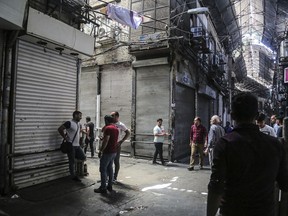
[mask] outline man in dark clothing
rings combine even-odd
[[[258,108],[257,98],[250,93],[241,93],[233,97],[232,102],[232,111],[231,116],[236,122],[236,126],[232,132],[222,137],[217,143],[214,150],[214,157],[211,176],[208,189],[207,216],[215,216],[220,205],[220,213],[224,216],[274,216],[274,191],[275,181],[277,181],[281,190],[288,191],[288,172],[286,155],[282,144],[275,138],[260,132],[258,126],[253,124],[257,114]]]
[[[85,130],[86,135],[85,142],[84,152],[86,155],[88,144],[90,147],[91,153],[91,157],[94,157],[94,147],[93,145],[95,136],[94,138],[94,124],[95,123],[91,122],[91,118],[88,115],[86,118],[86,132]]]
[[[99,150],[98,156],[100,159],[100,165],[101,181],[101,185],[98,189],[94,189],[95,194],[96,193],[107,193],[107,190],[111,192],[112,191],[113,175],[113,162],[117,153],[117,143],[119,132],[117,128],[114,123],[114,118],[111,116],[106,115],[104,118],[105,122],[104,134],[103,137],[102,144]],[[106,186],[107,176],[108,173],[109,177],[108,186]]]

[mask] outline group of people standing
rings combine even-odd
[[[100,160],[101,186],[97,189],[94,190],[94,192],[99,193],[107,193],[107,190],[112,192],[112,183],[118,180],[117,179],[120,167],[120,158],[121,146],[124,141],[130,136],[130,132],[128,128],[123,123],[119,121],[119,113],[116,111],[104,117],[105,125],[102,129],[102,133],[103,135],[99,137],[102,142],[101,146],[99,149],[98,156]],[[94,157],[94,152],[95,154],[93,143],[95,138],[94,131],[94,125],[90,117],[86,117],[86,121],[85,128],[79,123],[82,118],[82,113],[79,111],[73,111],[73,120],[67,121],[58,128],[59,133],[71,146],[70,150],[67,154],[69,162],[69,171],[73,181],[81,181],[75,173],[75,159],[83,161],[87,160],[86,159],[86,154],[88,145],[90,146],[91,152],[91,157]],[[85,145],[83,150],[80,144],[81,137],[80,136],[81,132],[86,133]],[[113,173],[113,162],[115,165],[115,170]],[[108,186],[107,184],[107,175],[109,176]],[[124,137],[121,133],[125,133]]]
[[[191,149],[190,164],[188,168],[189,172],[190,171],[194,170],[196,154],[198,153],[199,159],[199,170],[203,169],[204,154],[209,156],[209,162],[211,167],[212,167],[213,161],[213,150],[215,146],[215,145],[220,138],[221,137],[225,135],[225,131],[223,127],[221,125],[221,120],[219,116],[217,115],[213,115],[210,120],[210,124],[211,124],[209,132],[207,130],[201,123],[201,121],[200,117],[195,117],[194,119],[194,123],[191,127],[190,134],[190,145]],[[231,133],[232,129],[229,122],[227,122],[226,133]]]

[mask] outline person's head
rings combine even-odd
[[[72,117],[73,115],[73,120],[77,121],[78,123],[82,118],[82,113],[79,111],[74,111]]]
[[[256,120],[256,124],[261,128],[262,128],[266,125],[265,124],[266,115],[262,113],[260,113],[257,118]]]
[[[107,115],[104,117],[105,125],[113,124],[115,121],[114,117],[110,115]]]
[[[283,123],[283,116],[276,116],[276,122],[278,125],[282,125]]]
[[[242,92],[238,94],[234,96],[233,95],[231,107],[232,105],[231,117],[238,123],[253,123],[258,113],[258,101],[256,97],[256,96],[251,93],[247,92]]]
[[[160,128],[161,127],[163,120],[164,119],[160,118],[158,119],[157,120],[157,124]]]
[[[221,122],[220,117],[217,115],[213,115],[210,120],[210,124],[220,124]]]
[[[276,115],[272,115],[270,119],[271,123],[271,124],[275,124],[276,122]]]
[[[228,120],[226,123],[227,128],[229,125],[230,127],[230,122]]]
[[[113,111],[113,113],[112,111],[110,115],[114,118],[115,123],[116,122],[120,121],[119,120],[119,112],[115,111]]]
[[[202,123],[201,122],[200,116],[199,118],[198,116],[194,118],[194,125],[198,126]]]
[[[86,120],[87,123],[91,121],[91,118],[88,116],[87,115]]]

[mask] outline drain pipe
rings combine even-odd
[[[4,38],[6,42],[4,45],[3,66],[1,74],[3,73],[3,83],[2,104],[1,128],[1,145],[0,178],[0,187],[1,185],[0,192],[2,194],[7,194],[9,187],[9,176],[7,175],[9,168],[10,164],[7,155],[12,149],[11,135],[10,137],[8,133],[12,131],[9,127],[9,120],[12,113],[9,113],[13,98],[11,97],[12,100],[10,100],[10,95],[13,95],[13,90],[11,93],[11,88],[13,88],[15,82],[11,78],[15,79],[15,60],[14,56],[15,50],[12,49],[15,44],[19,33],[19,31],[6,31]],[[11,123],[10,126],[11,128]]]

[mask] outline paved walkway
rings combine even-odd
[[[12,194],[8,197],[0,197],[0,208],[3,212],[2,215],[19,216],[83,216],[115,216],[119,215],[128,216],[156,216],[160,215],[169,216],[204,216],[206,210],[207,186],[210,175],[210,170],[207,166],[206,169],[202,170],[188,171],[187,164],[174,163],[170,163],[166,166],[158,165],[152,165],[151,161],[125,157],[121,157],[121,167],[119,175],[119,182],[113,186],[114,191],[105,195],[93,193],[94,188],[100,187],[99,158],[88,158],[87,162],[89,175],[83,178],[81,183],[75,182],[68,177],[42,184],[20,190],[14,196],[19,198],[11,198]]]

